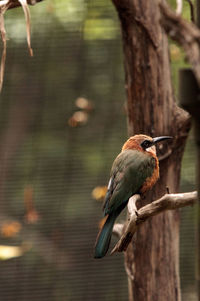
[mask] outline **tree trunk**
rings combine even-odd
[[[181,161],[185,143],[190,126],[190,123],[188,114],[176,106],[174,99],[171,79],[168,44],[168,39],[160,24],[160,12],[157,0],[112,0],[118,12],[121,23],[123,43],[127,98],[128,126],[129,136],[140,132],[154,137],[161,135],[170,135],[174,137],[172,143],[162,146],[158,149],[158,155],[160,158],[160,178],[152,192],[147,194],[141,206],[158,198],[166,192],[166,187],[169,187],[170,192],[177,192],[179,187]],[[154,217],[141,225],[133,242],[129,247],[125,255],[125,265],[128,272],[129,280],[129,300],[140,301],[165,301],[181,300],[179,274],[179,215],[177,211],[170,211]]]

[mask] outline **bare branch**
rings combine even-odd
[[[136,202],[140,200],[140,195],[138,194],[136,194],[132,196],[129,200],[128,205],[128,209],[129,215],[131,215],[135,213],[136,210],[137,212]]]
[[[0,7],[4,7],[3,6],[8,4],[9,2],[9,0],[1,0],[0,3]]]
[[[113,228],[113,234],[114,234],[120,238],[123,233],[123,231],[124,225],[119,223],[116,223]]]
[[[3,43],[3,47],[1,59],[0,68],[0,91],[1,93],[3,83],[5,66],[6,56],[6,32],[4,24],[4,15],[7,10],[21,5],[23,9],[26,21],[27,40],[28,48],[30,56],[33,56],[33,51],[31,47],[31,31],[30,14],[28,4],[33,5],[43,0],[0,0],[0,30],[1,38]]]
[[[6,4],[8,4],[9,7],[7,8],[10,9],[21,6],[21,5],[20,1],[16,0],[0,0],[0,7]],[[27,0],[27,4],[29,5],[33,5],[32,6],[38,3],[39,2],[44,1],[42,0]]]
[[[194,7],[194,5],[191,0],[185,0],[189,3],[190,9],[191,20],[194,24],[195,20]]]
[[[192,66],[197,80],[200,86],[200,31],[195,24],[188,22],[175,13],[170,7],[163,2],[160,2],[161,22],[163,27],[170,37],[182,46],[185,51],[187,60]]]
[[[140,195],[136,194],[138,195],[134,195],[129,199],[128,206],[129,218],[125,230],[122,235],[121,237],[111,252],[111,254],[118,251],[119,252],[121,252],[127,249],[128,246],[131,241],[133,236],[136,231],[137,225],[137,217],[139,217],[138,212],[137,210],[136,212],[136,202],[140,199]],[[137,215],[136,213],[137,211]]]
[[[31,47],[31,28],[30,30],[31,25],[30,20],[30,13],[28,5],[27,0],[19,0],[20,3],[23,9],[26,21],[26,25],[27,37],[27,42],[30,56],[33,56],[33,51]]]
[[[176,0],[177,7],[176,8],[176,12],[179,16],[182,12],[183,6],[182,0]]]
[[[6,3],[2,6],[0,6],[0,32],[3,45],[2,56],[1,55],[0,72],[0,91],[1,91],[3,83],[4,73],[6,57],[6,34],[4,22],[4,14],[6,11],[8,7]]]
[[[133,210],[130,215],[129,221],[123,234],[120,239],[111,252],[112,255],[115,252],[121,252],[126,250],[128,246],[131,241],[133,236],[136,231],[138,226],[149,218],[162,212],[168,210],[172,210],[180,208],[187,206],[192,205],[197,201],[197,191],[192,192],[173,194],[166,194],[159,199],[141,208],[137,212],[132,204],[129,205],[129,211],[133,206]],[[130,202],[135,204],[138,199],[138,195],[137,195],[130,198]]]

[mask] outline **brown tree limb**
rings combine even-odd
[[[140,195],[135,195],[129,199],[128,207],[129,215],[128,224],[127,224],[123,233],[120,239],[115,246],[111,252],[112,255],[115,252],[119,252],[126,251],[127,248],[132,239],[133,236],[137,229],[137,227],[151,217],[156,215],[164,211],[168,210],[172,210],[180,208],[187,206],[192,205],[197,201],[197,192],[195,191],[193,192],[173,194],[166,194],[159,199],[151,203],[144,206],[137,211],[135,210],[135,206],[136,202],[140,199]]]
[[[200,31],[194,23],[190,23],[185,20],[179,15],[177,15],[165,2],[160,2],[160,8],[161,16],[160,20],[163,27],[171,39],[175,40],[180,46],[182,46],[186,54],[186,58],[192,66],[197,80],[200,86]]]

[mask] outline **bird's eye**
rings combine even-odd
[[[154,144],[149,140],[144,140],[141,144],[141,146],[144,150],[152,146]]]

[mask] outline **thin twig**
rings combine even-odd
[[[182,0],[176,0],[177,7],[176,8],[176,12],[179,16],[182,12],[183,6]]]
[[[1,93],[3,83],[4,75],[5,66],[6,56],[6,32],[4,22],[4,14],[8,8],[8,5],[10,4],[5,3],[6,1],[2,1],[6,4],[2,5],[4,6],[0,6],[0,32],[3,45],[2,55],[1,55],[0,72],[0,91]]]
[[[186,0],[189,4],[190,8],[190,12],[191,20],[194,24],[195,22],[194,7],[194,5],[191,0]]]
[[[3,48],[1,57],[0,70],[0,91],[1,93],[3,83],[5,67],[6,55],[6,32],[4,22],[4,15],[6,11],[7,10],[18,6],[21,5],[23,9],[26,21],[27,40],[28,48],[30,56],[33,56],[33,51],[31,47],[31,32],[30,13],[28,5],[28,4],[33,5],[42,0],[17,0],[19,1],[13,0],[0,0],[0,31],[1,37],[3,44]]]
[[[26,21],[26,25],[27,37],[27,42],[30,56],[33,56],[33,51],[31,47],[31,32],[30,13],[28,5],[27,0],[19,0],[20,4],[21,3],[24,13]]]
[[[21,3],[17,0],[0,0],[0,6],[4,5],[8,3],[9,4],[9,8],[7,9],[11,9],[21,6]],[[27,4],[32,6],[38,3],[39,2],[44,1],[42,0],[27,0]]]

